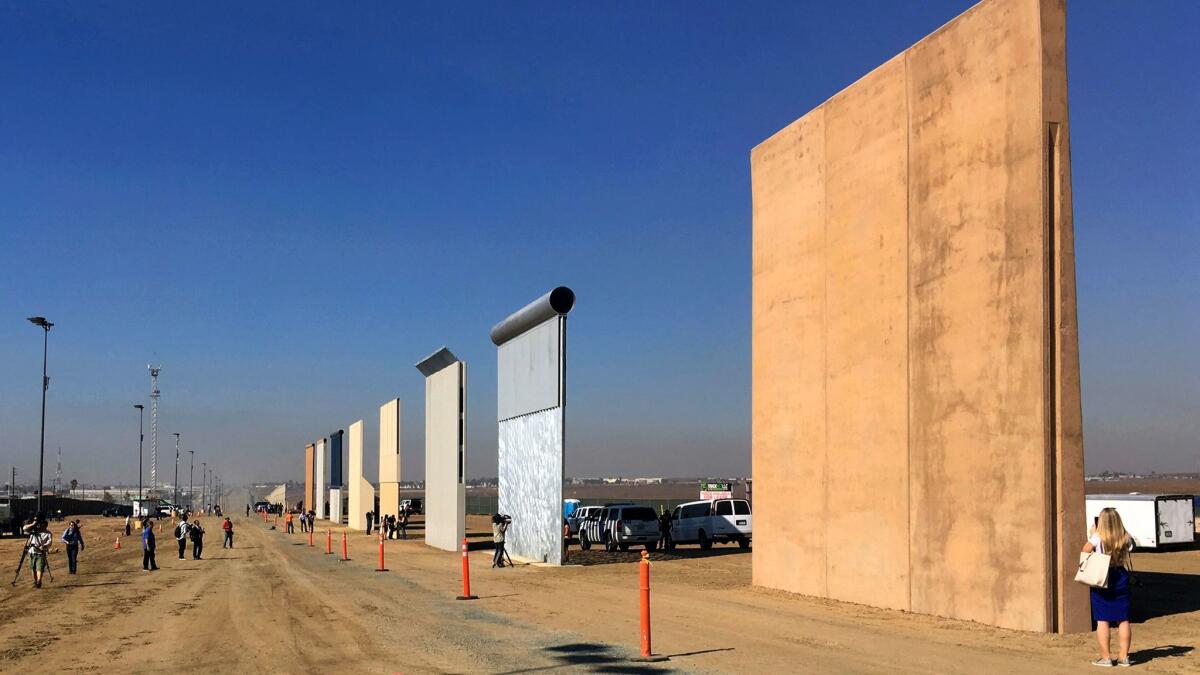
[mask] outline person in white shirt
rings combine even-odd
[[[178,560],[185,560],[185,552],[188,539],[188,532],[190,525],[188,521],[188,514],[184,512],[181,522],[176,526],[175,535],[177,539],[178,547]]]

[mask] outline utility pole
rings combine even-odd
[[[207,472],[207,463],[202,461],[202,483],[204,483]],[[206,493],[202,488],[201,508],[203,508],[205,503]]]
[[[32,323],[42,328],[44,332],[43,374],[42,379],[43,388],[42,395],[41,430],[41,437],[39,455],[39,467],[38,490],[36,502],[38,513],[42,512],[44,459],[45,423],[46,395],[48,390],[49,380],[47,373],[48,343],[48,332],[54,325],[44,317],[37,316],[27,318]]]
[[[62,472],[61,453],[61,446],[58,446],[56,475],[54,485],[54,492],[55,496],[60,496],[60,488]]]
[[[157,378],[162,368],[158,366],[148,365],[152,380],[152,388],[150,396],[151,400],[152,420],[152,447],[151,470],[151,481],[152,485],[151,494],[152,498],[156,498],[158,490],[157,481],[157,421],[158,401],[160,396],[160,392],[157,385]]]
[[[142,462],[144,433],[143,428],[143,421],[144,405],[135,403],[134,408],[139,411],[139,439],[138,462],[138,492],[139,510],[144,508],[144,499],[142,482],[143,474]],[[136,515],[140,516],[143,514],[139,513]]]
[[[175,471],[173,485],[174,489],[173,508],[178,513],[179,497],[178,474],[180,433],[174,433],[175,439]]]

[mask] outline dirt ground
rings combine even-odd
[[[348,535],[350,562],[324,553],[324,527],[319,527],[311,549],[304,534],[287,535],[254,518],[236,518],[236,549],[222,550],[217,519],[202,519],[208,531],[204,560],[176,560],[170,522],[163,521],[157,572],[142,572],[138,534],[113,549],[119,521],[93,517],[83,519],[89,546],[81,557],[80,575],[68,576],[62,550],[50,557],[56,580],[35,591],[25,570],[16,588],[0,583],[0,672],[359,672],[363,673],[588,671],[616,673],[658,672],[1043,673],[1087,672],[1095,651],[1092,635],[1051,636],[995,629],[981,625],[802,597],[750,587],[750,552],[724,545],[707,552],[685,548],[652,562],[654,649],[671,657],[667,663],[646,665],[628,662],[639,646],[636,553],[574,555],[585,564],[556,568],[527,565],[491,570],[483,519],[472,517],[471,585],[479,600],[455,601],[460,589],[461,554],[433,550],[421,544],[419,524],[411,540],[386,542],[386,572],[377,572],[378,540],[358,532]],[[1200,550],[1137,555],[1144,584],[1135,595],[1134,658],[1142,672],[1200,672]],[[0,559],[16,564],[20,541],[0,539]],[[335,551],[340,552],[340,532],[335,530]]]

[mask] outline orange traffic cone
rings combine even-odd
[[[116,538],[114,549],[117,550],[121,549],[120,537],[119,534]]]

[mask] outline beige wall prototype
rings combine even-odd
[[[392,399],[380,407],[379,444],[379,489],[380,493],[379,514],[384,515],[397,515],[399,506],[400,460],[401,409],[399,399]]]
[[[457,361],[426,377],[425,391],[425,455],[426,459],[425,504],[426,523],[425,541],[428,545],[445,550],[458,550],[465,532],[465,400],[466,370],[465,363]]]
[[[754,583],[796,592],[1036,631],[1087,630],[1086,590],[1070,580],[1082,536],[1082,452],[1065,70],[1065,7],[1060,0],[986,0],[754,148],[751,159],[753,190],[753,356],[752,431],[755,525]]]
[[[366,513],[374,510],[375,491],[371,484],[364,476],[364,421],[359,419],[348,428],[348,498],[346,520],[348,528],[366,530]]]
[[[305,449],[305,485],[303,497],[303,509],[308,510],[313,508],[315,489],[315,456],[313,444],[308,444]]]

